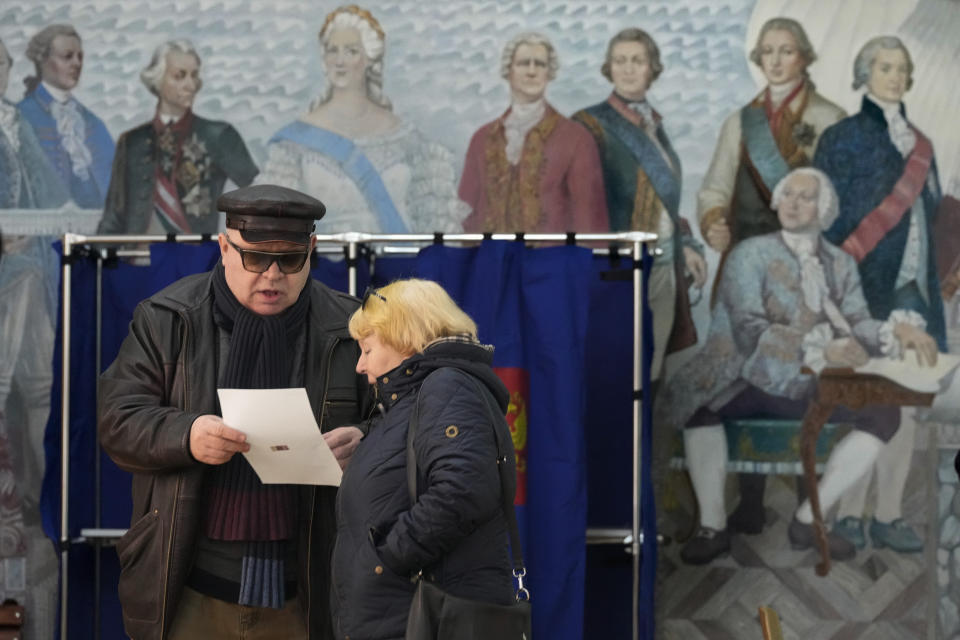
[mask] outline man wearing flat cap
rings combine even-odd
[[[138,639],[221,638],[333,638],[329,612],[329,560],[333,541],[335,488],[318,486],[262,484],[244,456],[235,454],[249,450],[244,434],[223,423],[219,415],[216,389],[305,387],[318,423],[339,462],[344,467],[363,434],[358,426],[369,404],[367,383],[354,371],[359,349],[347,332],[347,321],[359,302],[309,278],[309,257],[315,245],[314,221],[324,215],[324,204],[301,193],[271,184],[237,189],[218,198],[218,208],[226,214],[226,231],[218,236],[222,258],[211,272],[185,277],[139,304],[117,358],[101,377],[98,426],[101,443],[115,463],[133,474],[133,514],[130,528],[116,546],[122,569],[118,588],[127,635]]]

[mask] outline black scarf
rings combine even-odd
[[[215,322],[231,335],[231,345],[222,381],[225,388],[285,388],[289,385],[290,366],[297,337],[303,329],[309,310],[309,286],[305,286],[295,303],[279,314],[268,316],[259,315],[250,311],[239,302],[228,287],[222,262],[217,264],[213,276]]]
[[[211,540],[246,541],[248,549],[245,554],[240,603],[255,606],[284,606],[281,541],[294,538],[296,521],[296,487],[289,485],[264,485],[243,455],[234,455],[229,462],[211,468],[207,488],[207,505],[204,532]],[[214,317],[217,326],[231,334],[230,346],[221,380],[222,387],[256,389],[289,387],[292,364],[296,362],[295,348],[299,336],[304,332],[309,311],[310,287],[306,285],[295,303],[278,315],[264,316],[251,312],[238,301],[227,285],[223,264],[219,262],[213,273]],[[273,577],[263,577],[264,567]]]

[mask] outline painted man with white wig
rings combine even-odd
[[[829,229],[825,228],[825,237],[851,255],[857,264],[867,304],[875,317],[886,317],[895,309],[903,309],[921,319],[943,353],[947,350],[944,300],[938,273],[938,239],[933,231],[943,198],[932,141],[908,118],[903,99],[913,82],[914,65],[906,46],[896,36],[878,36],[865,43],[854,61],[853,89],[864,89],[861,110],[830,127],[824,133],[813,163],[830,177],[839,193],[839,216]],[[905,486],[912,461],[916,426],[915,409],[904,409],[903,429],[885,450],[877,466],[877,503],[869,522],[870,540],[875,548],[888,547],[897,551],[919,553],[925,548],[922,537],[903,519],[902,504]],[[862,482],[839,504],[839,520],[834,530],[861,548],[866,545],[865,517],[868,482]]]
[[[82,40],[76,29],[70,24],[50,24],[30,37],[24,56],[35,65],[35,74],[24,79],[26,93],[17,106],[21,116],[31,127],[59,181],[55,191],[65,192],[77,206],[87,209],[99,208],[104,202],[114,151],[113,140],[103,121],[77,99],[73,94],[81,78],[84,56]],[[0,164],[0,169],[6,169],[5,164]]]
[[[560,114],[548,103],[545,96],[548,84],[555,78],[559,64],[556,50],[545,35],[530,32],[520,34],[507,43],[502,54],[500,74],[509,83],[511,103],[506,112],[474,133],[467,152],[459,190],[460,197],[473,210],[464,222],[464,230],[471,232],[601,232],[609,230],[605,190],[599,154],[593,137],[585,128]]]
[[[895,356],[912,347],[936,360],[936,342],[904,314],[881,320],[873,319],[865,301],[856,264],[851,256],[821,237],[821,230],[830,226],[837,217],[837,196],[827,176],[814,168],[794,169],[776,185],[771,199],[782,229],[741,241],[730,252],[717,291],[709,335],[701,353],[666,382],[665,401],[658,403],[659,419],[683,429],[686,458],[700,512],[700,529],[680,554],[690,564],[705,564],[729,550],[731,537],[723,498],[728,446],[723,419],[770,418],[802,419],[815,388],[815,377],[801,372],[804,365],[816,371],[828,366],[853,367],[865,363],[870,354]],[[899,410],[896,406],[877,405],[854,411],[840,406],[830,418],[855,426],[834,448],[818,486],[822,509],[826,512],[871,466],[899,426]],[[789,542],[794,549],[815,548],[811,506],[806,499],[798,508],[788,528]],[[832,558],[839,560],[852,558],[857,550],[848,540],[831,533],[828,538]]]
[[[216,234],[221,228],[216,202],[228,179],[238,186],[248,186],[259,172],[239,134],[229,123],[204,119],[194,114],[191,107],[202,84],[200,77],[200,56],[190,41],[181,39],[165,42],[156,48],[147,67],[140,74],[142,82],[157,98],[157,108],[152,120],[123,134],[118,141],[104,213],[98,229],[100,234],[180,234],[187,233]]]

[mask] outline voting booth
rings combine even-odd
[[[649,383],[652,336],[644,267],[653,261],[646,246],[657,238],[652,234],[631,232],[612,234],[343,234],[318,236],[318,251],[312,260],[311,277],[354,295],[368,285],[381,286],[396,278],[413,276],[437,280],[477,323],[481,341],[495,345],[494,369],[516,394],[509,416],[518,462],[517,509],[533,597],[534,632],[545,638],[583,638],[586,594],[586,544],[599,543],[624,548],[629,563],[616,592],[620,611],[603,613],[635,638],[652,638],[656,540],[650,471],[650,412]],[[47,470],[42,501],[44,529],[59,548],[61,571],[59,638],[115,637],[123,633],[115,586],[120,570],[113,545],[125,531],[130,519],[129,475],[117,468],[99,448],[96,435],[97,376],[111,363],[127,333],[135,304],[183,276],[209,270],[219,259],[218,245],[201,236],[105,236],[66,234],[59,248],[62,255],[61,298],[51,416],[46,435]],[[619,464],[601,458],[593,468],[588,462],[599,447]]]

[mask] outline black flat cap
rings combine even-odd
[[[223,194],[217,200],[217,208],[226,214],[226,227],[239,230],[243,240],[252,243],[280,241],[308,244],[314,228],[314,221],[322,218],[325,213],[325,205],[315,198],[295,190],[276,185],[255,185],[239,188]]]

